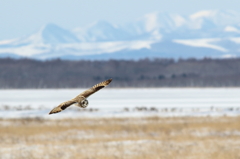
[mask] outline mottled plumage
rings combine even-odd
[[[95,85],[91,88],[83,92],[74,98],[68,101],[62,103],[58,106],[51,110],[49,114],[51,114],[60,112],[73,104],[76,103],[77,105],[78,106],[83,108],[87,107],[88,103],[88,102],[86,98],[87,98],[94,93],[107,86],[112,80],[113,79],[108,79],[110,80],[107,80]]]

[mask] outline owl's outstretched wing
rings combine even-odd
[[[94,93],[107,86],[108,84],[109,86],[109,84],[112,80],[113,79],[109,79],[107,80],[102,82],[95,85],[91,88],[83,92],[76,97],[77,98],[81,96],[85,97],[86,98],[93,94]]]
[[[51,110],[49,114],[57,113],[60,112],[73,104],[77,102],[74,100],[70,100],[62,103],[58,106]]]
[[[112,80],[113,79],[108,79],[110,80],[107,80],[95,85],[91,88],[78,95],[78,96],[73,99],[62,103],[58,106],[51,110],[49,114],[57,113],[60,112],[68,107],[73,104],[78,102],[80,98],[81,100],[83,96],[84,97],[86,98],[88,97],[92,94],[107,86]]]

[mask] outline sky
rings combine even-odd
[[[53,23],[58,25],[63,28],[71,30],[78,27],[82,27],[99,20],[104,20],[117,25],[126,23],[141,17],[145,14],[158,11],[163,12],[176,13],[184,15],[189,15],[202,10],[223,9],[240,11],[240,0],[4,0],[0,0],[0,40],[6,40],[20,37],[34,33],[46,24]]]

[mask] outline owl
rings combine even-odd
[[[74,104],[79,107],[84,108],[86,108],[87,107],[89,103],[87,99],[89,96],[96,92],[105,87],[111,83],[112,79],[108,79],[108,80],[102,82],[95,85],[91,88],[83,92],[74,98],[68,101],[61,103],[61,104],[50,111],[49,114],[57,113],[60,112],[73,104]]]

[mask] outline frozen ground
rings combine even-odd
[[[85,109],[75,107],[71,107],[60,113],[49,116],[48,113],[52,108],[65,101],[74,97],[85,90],[83,89],[40,89],[18,90],[0,90],[0,118],[5,118],[38,117],[45,118],[92,117],[119,117],[150,116],[154,115],[159,116],[205,116],[209,115],[213,116],[224,115],[240,115],[240,88],[162,88],[130,89],[119,89],[105,88],[88,98],[89,102],[89,106]]]
[[[0,159],[240,159],[239,149],[240,145],[240,129],[239,124],[240,116],[234,117],[227,117],[163,117],[109,118],[89,118],[67,119],[61,119],[55,120],[34,118],[14,119],[0,119]]]

